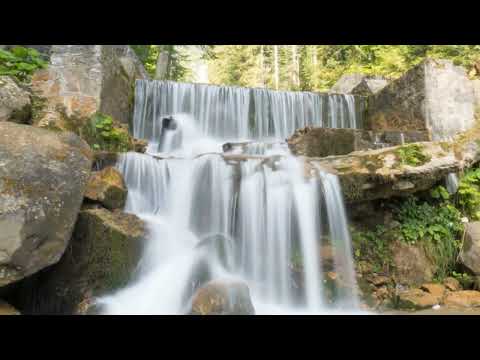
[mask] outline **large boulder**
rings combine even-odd
[[[465,235],[463,244],[459,256],[461,263],[469,269],[474,275],[480,276],[480,222],[472,222],[465,225]]]
[[[29,121],[31,113],[31,103],[30,94],[25,90],[18,86],[16,82],[11,77],[5,76],[0,76],[0,122],[5,121],[10,121],[20,123],[26,123]]]
[[[53,45],[50,50],[50,63],[47,69],[41,70],[35,73],[32,78],[32,88],[37,96],[43,100],[43,104],[34,117],[34,125],[59,129],[79,130],[97,111],[111,116],[122,123],[130,123],[133,112],[133,107],[135,80],[139,78],[145,78],[146,74],[140,63],[131,49],[126,45]]]
[[[378,92],[382,89],[388,84],[387,80],[381,77],[377,76],[369,76],[364,74],[354,73],[352,74],[346,74],[341,77],[330,90],[330,92],[335,93],[341,93],[359,95],[364,96],[368,96],[374,94]]]
[[[119,171],[115,168],[110,166],[100,171],[93,172],[89,180],[85,194],[85,198],[91,201],[100,203],[105,207],[109,209],[120,209],[124,207],[127,195],[127,189],[124,182],[123,177]]]
[[[57,133],[25,125],[21,125],[4,121],[0,126],[0,278],[0,286],[19,280],[59,261],[67,246],[82,202],[85,189],[90,173],[92,158],[90,147],[77,136],[71,133]]]
[[[391,249],[393,264],[393,277],[397,284],[412,286],[430,282],[432,280],[436,270],[436,266],[427,256],[422,246],[411,245],[396,241],[391,244]]]
[[[195,315],[254,315],[255,311],[251,301],[249,287],[244,283],[239,281],[225,280],[216,280],[208,283],[199,289],[193,296],[191,313]]]
[[[450,60],[440,60],[426,59],[425,61],[408,71],[400,78],[392,82],[376,94],[372,95],[369,99],[368,111],[365,128],[375,130],[385,129],[430,131],[434,140],[450,139],[458,133],[470,129],[474,124],[474,107],[475,99],[473,85],[467,76],[465,69],[454,65]]]
[[[108,294],[127,285],[134,275],[141,256],[145,231],[145,225],[137,216],[118,211],[112,212],[103,208],[91,208],[85,207],[79,214],[71,242],[60,262],[37,276],[27,279],[21,286],[19,298],[22,299],[21,309],[26,313],[57,314],[77,314],[89,312],[89,305],[94,303],[94,298]]]

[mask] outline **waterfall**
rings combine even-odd
[[[280,91],[275,91],[259,88],[223,87],[211,85],[182,83],[163,81],[136,80],[136,99],[141,99],[135,107],[133,130],[135,137],[157,141],[161,138],[162,126],[162,118],[174,114],[189,114],[195,121],[195,126],[203,135],[223,140],[236,139],[261,139],[271,138],[283,140],[292,134],[296,129],[308,126],[323,127],[360,128],[362,121],[361,116],[362,100],[351,95]]]
[[[446,184],[446,188],[447,190],[450,194],[454,194],[457,192],[459,184],[459,181],[456,173],[449,173],[446,178],[445,180]]]
[[[187,314],[192,294],[206,279],[235,278],[247,282],[257,314],[358,312],[357,292],[350,239],[340,185],[336,176],[306,164],[304,159],[291,156],[283,140],[298,127],[317,125],[353,126],[357,124],[354,98],[288,92],[151,81],[137,81],[134,125],[134,134],[150,140],[147,154],[127,153],[121,155],[116,166],[123,175],[128,188],[128,196],[125,211],[137,214],[147,224],[148,234],[143,257],[130,285],[98,300],[103,305],[106,314]],[[325,275],[329,271],[335,274],[338,280],[331,284]],[[248,122],[254,118],[254,127]],[[253,102],[255,111],[250,111]]]

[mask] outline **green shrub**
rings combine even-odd
[[[0,75],[8,75],[12,76],[20,81],[27,81],[35,71],[46,67],[47,63],[42,57],[38,51],[32,48],[19,47],[15,47],[8,51],[0,48]]]
[[[474,220],[480,220],[480,169],[474,169],[465,173],[465,174],[461,179],[459,183],[458,194],[458,203],[464,213],[470,218]]]
[[[378,225],[374,231],[355,231],[353,228],[351,232],[354,251],[354,256],[356,260],[366,260],[372,265],[373,271],[377,273],[388,272],[392,262],[391,255],[388,245],[388,237],[386,234],[386,230],[384,226]]]
[[[114,121],[111,116],[99,113],[96,113],[87,125],[84,132],[84,137],[94,150],[100,150],[124,152],[128,151],[132,148],[130,138],[128,132],[124,129],[114,125]]]
[[[432,157],[423,153],[423,146],[418,144],[410,144],[401,147],[396,150],[396,154],[399,160],[402,165],[419,166],[424,164],[430,160]]]
[[[397,230],[397,239],[413,245],[418,244],[424,246],[426,252],[438,267],[437,277],[441,279],[453,271],[456,262],[456,258],[461,244],[459,240],[460,234],[463,229],[461,221],[461,213],[446,198],[446,191],[442,186],[442,190],[435,189],[431,192],[438,194],[439,200],[432,204],[426,201],[420,201],[415,197],[409,197],[396,208],[395,213],[395,218],[400,224]]]

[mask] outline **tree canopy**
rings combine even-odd
[[[209,81],[214,84],[262,87],[285,90],[326,91],[344,74],[357,72],[372,75],[380,75],[392,80],[427,57],[450,59],[456,64],[465,66],[470,76],[478,76],[480,72],[480,45],[215,45],[201,45],[197,47],[203,52],[208,68]],[[150,74],[155,75],[158,55],[162,51],[168,54],[169,66],[163,78],[178,81],[191,81],[190,58],[187,46],[177,45],[132,45]]]

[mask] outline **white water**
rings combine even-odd
[[[248,89],[234,88],[218,88],[209,93],[211,87],[196,89],[203,100],[197,101],[192,92],[197,85],[156,82],[138,82],[134,125],[136,135],[150,139],[148,154],[128,153],[120,157],[117,167],[123,174],[129,191],[125,211],[135,213],[145,221],[149,230],[143,257],[128,287],[98,301],[104,305],[105,314],[183,314],[188,312],[192,293],[206,279],[198,279],[199,267],[208,269],[208,279],[238,278],[248,283],[256,314],[281,314],[358,312],[358,304],[350,241],[341,191],[337,177],[315,168],[306,177],[304,160],[291,157],[285,145],[280,143],[287,132],[293,132],[292,119],[301,119],[307,107],[293,108],[289,98],[301,100],[303,93],[273,95],[267,90],[253,96],[257,109],[267,109],[257,105],[267,100],[272,102],[273,121],[267,121],[256,112],[256,128],[244,128]],[[354,98],[347,100],[339,95],[325,98],[335,112],[328,114],[330,123],[345,125],[356,122]],[[334,298],[326,287],[322,261],[323,249],[328,245],[333,248],[333,269],[343,285],[337,289]],[[236,141],[258,139],[223,155],[222,146],[227,136]],[[160,114],[171,115],[170,109],[181,110],[184,114],[174,114],[176,129],[162,129]],[[227,105],[219,106],[219,94],[227,94]],[[184,102],[190,102],[192,115],[185,114]],[[316,122],[323,123],[322,116],[314,118]],[[238,154],[253,156],[239,159]]]
[[[454,194],[457,192],[459,184],[459,181],[456,173],[449,173],[446,178],[446,186],[447,190],[450,194]]]

